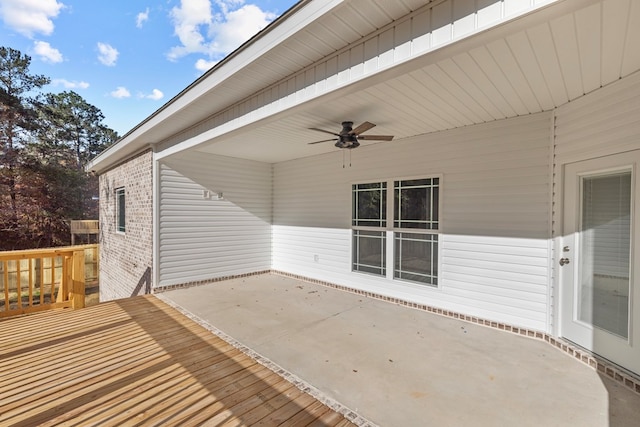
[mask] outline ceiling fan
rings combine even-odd
[[[376,126],[375,124],[366,121],[354,129],[352,121],[344,121],[342,124],[342,130],[338,133],[316,128],[309,128],[312,130],[331,134],[337,137],[330,139],[312,142],[307,144],[315,144],[332,141],[336,141],[335,146],[342,149],[353,149],[360,146],[359,140],[391,141],[394,137],[389,135],[363,135],[361,134]]]

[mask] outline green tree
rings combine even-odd
[[[35,152],[40,152],[42,156],[42,161],[46,161],[49,166],[56,164],[66,169],[60,175],[70,174],[69,169],[75,169],[76,177],[67,176],[69,180],[78,183],[74,188],[66,188],[67,197],[63,199],[73,204],[64,209],[72,219],[96,218],[98,213],[96,201],[92,199],[93,194],[97,194],[97,177],[85,172],[85,167],[90,160],[114,142],[118,137],[117,133],[103,124],[104,116],[98,108],[92,105],[75,92],[68,91],[56,94],[47,94],[40,110],[40,130],[33,147]]]
[[[58,94],[47,94],[41,110],[46,131],[41,133],[39,143],[57,149],[63,148],[73,150],[75,166],[78,170],[83,170],[89,160],[105,149],[109,145],[115,141],[117,134],[112,130],[103,125],[104,116],[98,108],[90,104],[74,91],[66,91]]]
[[[29,69],[31,58],[17,50],[0,46],[0,207],[0,228],[5,234],[5,239],[14,240],[18,237],[11,234],[19,234],[20,208],[20,152],[34,125],[37,107],[35,92],[51,81],[46,76],[30,74]]]
[[[97,177],[84,171],[88,161],[115,141],[118,137],[117,133],[103,124],[104,116],[98,108],[90,104],[75,92],[64,92],[57,94],[43,94],[40,89],[50,81],[47,77],[29,74],[30,58],[13,49],[0,47],[0,250],[31,248],[69,244],[68,219],[96,218],[98,214],[97,202],[91,198],[97,193]]]

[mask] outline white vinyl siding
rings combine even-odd
[[[226,158],[191,151],[161,164],[160,175],[160,210],[159,231],[160,235],[159,286],[165,286],[253,272],[268,270],[271,264],[271,165],[238,159]],[[222,193],[222,199],[218,199],[217,193]]]
[[[559,108],[555,112],[554,141],[554,173],[557,190],[554,194],[555,217],[553,235],[558,237],[562,232],[561,193],[563,165],[575,162],[640,149],[640,102],[640,74],[636,73]]]
[[[374,144],[351,151],[351,166],[342,167],[342,152],[338,151],[321,156],[274,164],[273,269],[310,277],[508,323],[543,330],[547,327],[548,270],[550,251],[550,178],[549,169],[551,112],[532,115],[416,137],[407,140]],[[355,182],[380,182],[389,177],[442,176],[441,201],[440,255],[439,289],[351,272],[351,185]]]
[[[638,99],[640,95],[640,73],[636,73],[573,102],[556,109],[555,128],[555,145],[556,164],[559,165],[638,149],[640,145],[640,103]]]
[[[556,251],[561,251],[563,227],[562,193],[564,165],[575,162],[637,150],[640,148],[640,103],[640,73],[635,73],[560,107],[555,111],[554,142],[554,174],[555,180],[553,230]],[[554,297],[551,309],[557,316],[557,300],[559,293],[559,278],[557,273],[558,265],[554,262],[553,281],[555,288],[552,293]],[[556,255],[556,260],[561,257]]]

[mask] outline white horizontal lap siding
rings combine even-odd
[[[477,316],[546,331],[549,282],[550,138],[551,112],[532,115],[416,137],[409,140],[363,146],[351,152],[351,168],[348,158],[343,169],[343,153],[338,151],[326,155],[281,163],[274,166],[273,268],[280,270]],[[351,184],[398,178],[415,178],[441,174],[442,225],[439,248],[441,256],[439,289],[351,272]]]
[[[557,165],[633,150],[640,149],[640,104],[638,100],[640,96],[640,73],[635,73],[587,95],[575,101],[559,107],[556,112],[555,125],[555,153]]]
[[[166,160],[161,166],[160,211],[159,227],[160,237],[160,286],[165,286],[253,272],[267,270],[271,267],[271,188],[272,176],[271,165],[193,152]],[[202,192],[206,189],[212,193],[212,199],[205,199]],[[216,193],[222,193],[223,199],[217,200]]]
[[[555,186],[558,190],[554,194],[554,216],[553,236],[560,236],[562,232],[562,181],[563,165],[579,161],[640,149],[640,80],[640,73],[635,73],[587,95],[577,100],[559,107],[555,112],[554,147],[554,175],[556,179]]]
[[[443,286],[449,294],[466,298],[474,305],[488,312],[499,312],[505,314],[516,315],[530,322],[544,322],[546,313],[548,285],[548,240],[539,239],[501,238],[489,236],[462,236],[447,234],[442,244],[442,254],[441,275]]]
[[[555,112],[554,145],[554,174],[555,179],[553,233],[558,248],[562,246],[563,202],[563,166],[571,163],[640,149],[640,77],[640,73],[636,72],[613,83],[592,92],[574,101],[557,108]],[[619,275],[621,272],[609,272],[601,271],[601,274]],[[554,272],[555,284],[559,282],[558,274]],[[554,297],[558,296],[559,290],[556,286]]]
[[[344,229],[305,227],[273,225],[273,268],[277,270],[301,274],[330,282],[341,277],[345,267],[349,265],[351,256],[349,249],[350,233]],[[296,270],[303,267],[304,271]]]

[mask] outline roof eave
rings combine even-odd
[[[253,48],[257,51],[251,56],[257,55],[263,56],[271,49],[262,49],[258,44],[278,29],[282,30],[283,35],[288,33],[295,28],[286,28],[289,18],[315,0],[300,0],[262,30],[257,33],[228,55],[188,86],[168,101],[162,106],[134,127],[109,147],[88,163],[86,170],[97,173],[101,173],[129,157],[161,141],[150,141],[144,138],[145,134],[155,127],[158,123],[168,120],[174,112],[188,106],[192,100],[185,100],[185,98],[203,85],[214,75],[220,73],[226,68],[232,68],[226,78],[236,75],[244,69],[246,63],[234,64],[235,61],[241,61],[240,56],[246,53],[250,53]],[[343,0],[334,0],[325,6],[332,8],[341,3]],[[315,18],[314,16],[303,25],[309,25]],[[270,48],[276,47],[276,43],[270,44]],[[205,93],[213,88],[201,91]]]

